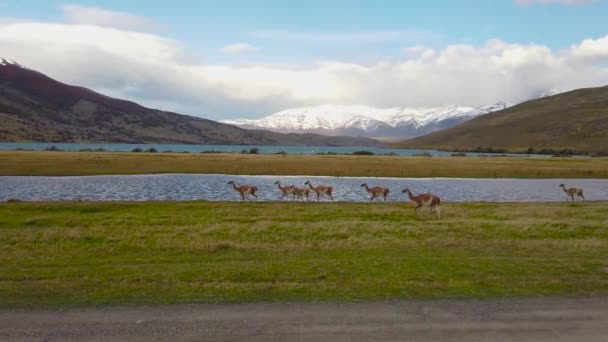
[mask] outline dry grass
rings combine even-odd
[[[529,203],[509,204],[477,203],[443,205],[445,218],[441,220],[416,219],[411,205],[398,204],[310,203],[269,203],[154,202],[149,203],[0,203],[0,307],[62,306],[112,304],[154,304],[165,303],[321,300],[344,301],[401,298],[457,298],[561,295],[570,296],[608,295],[608,237],[608,202],[533,204]]]
[[[0,153],[0,175],[29,175],[52,176],[115,174],[172,173],[195,173],[210,174],[214,173],[248,175],[316,175],[339,176],[431,177],[508,178],[608,178],[608,158],[581,159],[577,158],[480,158],[468,157],[450,158],[446,157],[440,158],[384,156],[347,156],[341,155],[317,156],[289,155],[285,157],[277,155],[203,154],[161,153],[43,152],[23,152],[5,151]]]

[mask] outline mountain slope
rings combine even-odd
[[[329,135],[344,135],[377,137],[398,136],[402,137],[417,136],[456,125],[481,115],[509,107],[503,103],[498,103],[493,105],[479,107],[449,106],[430,108],[395,108],[385,109],[363,106],[324,105],[320,106],[289,109],[255,120],[240,119],[234,120],[225,120],[221,122],[251,129],[265,129],[280,132],[311,132]]]
[[[101,142],[148,143],[224,144],[269,145],[320,145],[343,146],[379,146],[379,142],[371,139],[347,137],[327,137],[319,135],[304,135],[282,134],[266,131],[257,131],[247,130],[209,120],[147,108],[132,102],[111,98],[85,88],[63,84],[40,73],[23,67],[12,61],[0,58],[0,141],[26,142],[30,141],[47,142]]]
[[[604,87],[581,89],[529,101],[504,110],[482,116],[450,129],[397,143],[396,147],[411,148],[474,149],[480,146],[515,151],[521,151],[531,148],[571,149],[582,152],[601,152],[608,153],[608,86]]]

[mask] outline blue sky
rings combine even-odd
[[[496,100],[517,101],[544,91],[559,90],[605,82],[604,38],[608,33],[608,1],[599,0],[391,1],[234,1],[77,1],[48,1],[0,0],[0,56],[12,58],[67,82],[78,83],[112,95],[132,99],[148,105],[214,118],[254,117],[287,107],[325,103],[360,104],[384,107],[413,105],[424,106],[451,104],[476,105]],[[62,61],[85,65],[86,51],[100,50],[124,64],[123,75],[110,79],[106,72],[95,80],[95,70],[67,70]],[[181,75],[170,81],[179,88],[200,82],[204,84],[182,92],[164,88],[148,73],[161,65],[169,64]],[[454,77],[464,77],[455,70],[464,61],[474,74],[487,67],[487,72],[464,82],[471,85],[471,92],[462,94]],[[126,48],[110,30],[143,33],[128,39],[142,43],[143,49]],[[99,41],[98,45],[69,38],[84,27]],[[541,82],[526,79],[525,74],[557,72],[561,77],[550,77]],[[474,85],[481,82],[500,82],[492,92],[475,97],[475,91],[483,92],[488,85]],[[35,54],[41,40],[47,43],[41,49],[50,55],[43,59]],[[407,87],[407,96],[387,94],[391,89]],[[129,68],[127,63],[145,59],[146,67]],[[444,94],[454,94],[442,100],[434,100],[433,89]],[[427,80],[428,73],[435,79],[431,85],[410,86]],[[150,49],[169,53],[152,60]],[[402,72],[417,76],[393,76]],[[83,55],[75,61],[74,50]],[[589,77],[580,78],[580,72],[589,73]],[[442,63],[451,63],[451,68],[444,68]],[[32,40],[31,45],[24,42],[24,37]],[[583,46],[586,40],[592,40],[590,46]],[[527,92],[518,91],[519,83]],[[516,65],[507,70],[504,65]]]

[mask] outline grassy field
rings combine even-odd
[[[441,158],[382,156],[315,155],[311,156],[289,155],[195,154],[165,153],[132,153],[80,152],[28,152],[0,151],[0,175],[28,175],[51,176],[117,174],[170,173],[217,173],[247,175],[315,175],[340,176],[430,177],[501,178],[608,178],[608,158],[517,158],[497,157],[479,158],[475,157]]]
[[[443,205],[443,220],[415,219],[412,204],[284,203],[159,202],[153,203],[4,203],[0,204],[0,307],[82,306],[86,305],[274,301],[373,300],[403,298],[474,298],[525,296],[587,296],[608,295],[608,202],[515,204],[472,203]]]

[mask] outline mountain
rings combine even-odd
[[[411,148],[431,148],[472,150],[480,146],[513,151],[523,151],[531,147],[535,149],[569,149],[581,152],[608,153],[608,86],[603,87],[580,89],[528,101],[503,110],[476,118],[453,128],[397,143],[396,147]]]
[[[234,120],[225,120],[220,122],[250,129],[265,129],[277,132],[310,132],[328,135],[342,135],[376,137],[413,137],[454,126],[478,116],[491,112],[507,108],[507,104],[501,102],[493,105],[477,107],[455,106],[449,106],[430,108],[399,108],[381,109],[372,107],[362,106],[322,105],[321,106],[289,109],[255,120],[240,119]]]
[[[0,58],[0,141],[9,142],[105,142],[140,143],[226,144],[265,145],[315,145],[338,146],[378,146],[382,144],[374,139],[347,137],[330,137],[312,134],[284,134],[260,130],[248,130],[200,118],[147,108],[133,102],[112,98],[82,87],[67,85],[52,79],[39,72],[25,68],[13,61]]]

